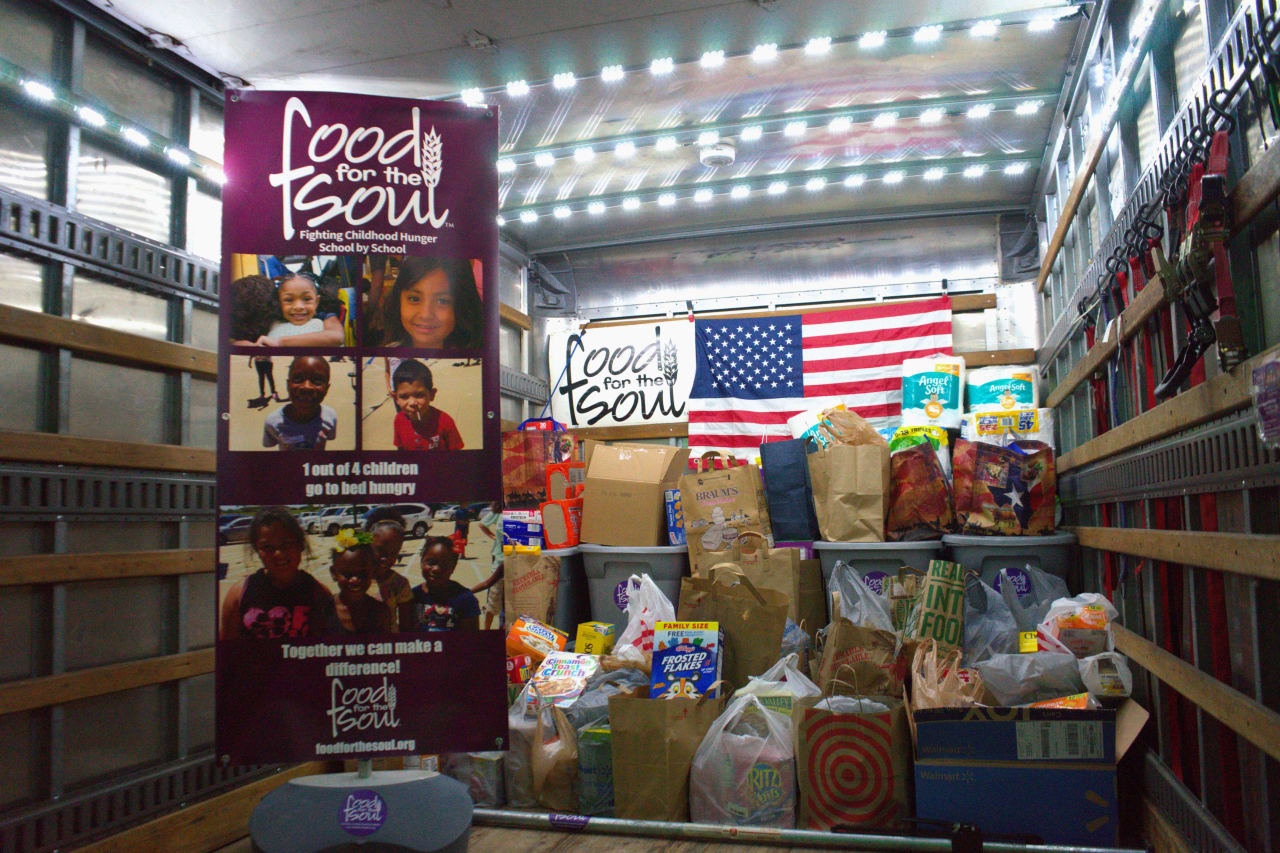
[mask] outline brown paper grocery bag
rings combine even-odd
[[[529,616],[547,624],[551,623],[555,611],[560,569],[560,558],[540,553],[513,552],[504,556],[504,603],[506,615],[506,624],[511,625],[521,615]]]
[[[940,653],[944,654],[953,649],[962,648],[964,632],[964,570],[960,564],[939,560],[931,560],[912,615],[903,633],[904,641],[921,641],[932,638],[938,643]]]
[[[890,494],[890,460],[887,443],[852,446],[833,442],[807,455],[814,498],[814,509],[823,539],[829,541],[876,542],[885,540],[885,526]]]
[[[798,697],[793,704],[795,731],[799,818],[796,827],[829,831],[841,824],[863,829],[894,828],[911,813],[911,743],[906,707],[901,700],[888,697],[870,697],[890,706],[886,713],[843,713],[816,707],[824,697]]]
[[[818,626],[826,623],[826,600],[823,588],[820,561],[803,560],[801,549],[791,547],[773,548],[761,534],[749,532],[741,535],[735,540],[730,561],[738,565],[742,573],[759,589],[772,589],[785,595],[789,601],[788,617],[798,625]]]
[[[962,652],[956,648],[944,654],[940,653],[937,643],[930,638],[921,642],[915,651],[911,667],[912,689],[912,704],[915,709],[972,707],[984,699],[984,688],[981,676],[978,670],[960,667]]]
[[[722,552],[730,549],[737,537],[748,531],[770,536],[771,531],[766,497],[759,468],[754,465],[739,465],[735,457],[712,450],[694,462],[694,469],[680,476],[680,497],[687,543],[692,565],[699,566],[703,552]],[[714,464],[717,458],[723,466],[716,470]]]
[[[562,710],[556,706],[538,712],[531,758],[534,790],[538,805],[554,811],[576,812],[578,808],[576,789],[578,762],[577,733]],[[553,720],[554,734],[549,737],[544,730],[544,719],[548,711]]]
[[[609,709],[616,818],[683,822],[689,819],[689,777],[692,760],[706,733],[725,706],[723,697],[693,699],[681,698],[666,700],[648,698],[647,690],[615,694],[609,698]]]
[[[737,564],[723,563],[712,568],[713,578],[683,578],[677,615],[679,621],[717,621],[724,638],[722,677],[735,689],[746,685],[750,676],[760,675],[781,657],[781,642],[789,605],[787,597],[774,590],[756,588],[750,580],[743,577]]]
[[[838,617],[827,627],[814,676],[815,683],[826,692],[842,692],[851,695],[878,695],[903,696],[904,668],[898,653],[898,641],[896,635],[888,631],[854,624],[844,617]],[[837,683],[840,689],[832,688]]]

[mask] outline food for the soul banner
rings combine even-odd
[[[552,416],[569,427],[675,423],[686,422],[688,400],[695,370],[694,323],[684,320],[592,327],[550,336],[548,344],[549,375],[556,381],[551,390]]]
[[[497,114],[457,104],[320,92],[231,92],[227,96],[218,395],[217,747],[238,764],[493,749],[506,740],[504,647],[485,594],[500,484],[497,250]]]

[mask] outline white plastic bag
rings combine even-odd
[[[756,695],[736,696],[708,731],[693,758],[690,775],[690,817],[691,821],[744,826],[763,826],[794,829],[796,802],[795,756],[789,718],[769,710]]]
[[[975,576],[971,576],[966,584],[964,624],[964,666],[971,666],[996,654],[1013,654],[1018,652],[1018,627],[1008,605],[1002,596]]]
[[[536,805],[532,764],[532,751],[536,735],[537,721],[533,713],[527,713],[530,695],[530,686],[526,685],[508,711],[509,743],[503,770],[508,806],[528,808]]]
[[[820,700],[814,707],[823,710],[844,714],[870,714],[887,713],[901,702],[888,697],[853,697],[841,695],[833,695]]]
[[[1097,593],[1083,593],[1072,598],[1059,598],[1052,603],[1038,629],[1043,648],[1046,638],[1050,647],[1062,646],[1080,659],[1115,649],[1111,623],[1119,616],[1118,612],[1106,597]]]
[[[873,628],[893,632],[890,600],[886,596],[877,593],[865,582],[857,571],[842,561],[837,561],[831,573],[831,583],[839,594],[839,615],[849,620],[853,625]]]
[[[812,647],[812,641],[809,635],[804,629],[788,618],[785,623],[782,639],[781,650],[783,657],[793,653],[798,656]]]
[[[1091,695],[1107,699],[1118,699],[1130,696],[1132,691],[1133,678],[1125,656],[1116,652],[1104,652],[1078,661],[1080,675],[1085,687]]]
[[[1008,707],[1082,693],[1085,689],[1073,654],[1042,651],[1028,654],[997,654],[975,665],[986,687],[1000,707]]]
[[[629,622],[615,643],[615,654],[620,655],[628,647],[634,647],[646,656],[652,655],[654,623],[658,621],[675,621],[675,607],[647,573],[630,576],[627,587],[628,595],[626,610]]]
[[[1002,568],[995,585],[1011,612],[1020,631],[1033,631],[1044,619],[1050,606],[1055,600],[1069,596],[1066,582],[1055,575],[1027,564],[1021,569]]]
[[[755,695],[770,710],[790,715],[796,698],[820,695],[821,691],[819,687],[799,670],[799,658],[795,652],[785,655],[775,664],[759,676],[750,677],[747,684],[737,690],[734,696]]]

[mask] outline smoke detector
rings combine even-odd
[[[708,167],[716,168],[730,165],[734,163],[736,155],[736,148],[732,142],[721,141],[710,145],[703,146],[699,151],[699,159],[701,164]]]

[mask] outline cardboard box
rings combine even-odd
[[[598,622],[584,622],[577,626],[574,650],[579,653],[598,655],[606,654],[612,650],[616,640],[617,628],[612,623]]]
[[[668,543],[673,546],[686,544],[680,489],[667,489],[664,493],[664,497]]]
[[[553,500],[543,504],[539,507],[543,543],[548,550],[564,549],[580,544],[580,536],[582,509],[583,502],[581,498]]]
[[[922,709],[913,715],[916,744],[916,813],[919,818],[976,824],[984,833],[1039,836],[1047,843],[1105,847],[1118,845],[1119,815],[1115,766],[1140,733],[1149,713],[1130,699],[1117,710],[1070,710],[1023,708]],[[992,808],[993,791],[1020,791],[1028,794],[1022,806]]]
[[[502,515],[502,533],[504,546],[541,546],[543,537],[542,516],[539,509],[530,510],[503,510]]]
[[[630,444],[602,445],[594,446],[587,468],[581,536],[583,542],[614,546],[648,547],[668,543],[664,498],[666,489],[676,488],[680,474],[686,469],[690,450],[671,446]]]

